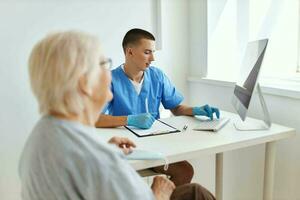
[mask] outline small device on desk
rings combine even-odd
[[[199,119],[199,125],[198,125],[192,130],[203,131],[211,131],[216,132],[226,125],[229,121],[229,118],[222,118],[218,119],[212,119],[214,120],[206,119]]]
[[[125,158],[128,160],[164,160],[165,164],[164,166],[164,170],[167,170],[168,168],[169,163],[167,158],[162,154],[158,152],[154,151],[143,150],[139,149],[134,149],[132,152],[127,155],[125,155]]]
[[[161,153],[153,151],[150,151],[138,149],[134,149],[132,152],[127,155],[125,155],[125,158],[129,160],[160,160],[160,159],[164,160],[165,158]]]

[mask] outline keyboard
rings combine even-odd
[[[199,124],[195,127],[194,126],[193,130],[200,131],[211,131],[215,132],[219,130],[223,127],[229,122],[229,118],[219,118],[221,119],[217,119],[209,120],[211,119],[203,120],[199,120]]]

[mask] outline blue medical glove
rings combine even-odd
[[[214,112],[216,116],[219,120],[220,114],[219,109],[214,107],[212,107],[206,104],[206,105],[199,107],[193,107],[192,111],[193,113],[193,115],[197,115],[209,117],[212,121],[213,117]]]
[[[142,113],[144,114],[130,115],[127,118],[127,124],[130,126],[134,126],[138,128],[145,129],[149,129],[152,125],[154,123],[155,119],[150,113]]]

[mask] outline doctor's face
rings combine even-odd
[[[138,45],[135,46],[131,48],[131,53],[130,55],[131,61],[137,69],[143,71],[145,70],[150,66],[151,62],[155,60],[154,58],[155,46],[155,41],[147,39],[141,39]]]

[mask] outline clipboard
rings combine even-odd
[[[157,119],[155,121],[150,129],[141,129],[131,126],[123,126],[130,131],[138,137],[144,137],[161,135],[174,133],[181,132],[181,131],[174,127],[162,121]]]

